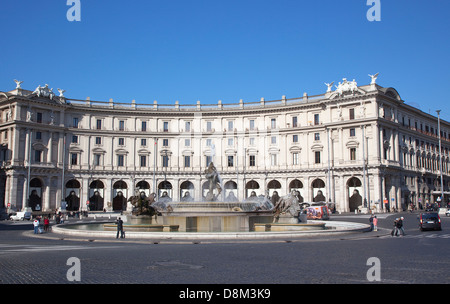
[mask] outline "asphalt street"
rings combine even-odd
[[[347,235],[270,241],[174,242],[170,243],[128,240],[116,240],[74,241],[62,240],[50,234],[35,237],[30,234],[33,228],[31,222],[0,222],[0,284],[110,284],[114,283],[131,284],[336,284],[450,284],[450,257],[450,218],[442,217],[442,231],[419,232],[416,213],[379,215],[379,231]],[[389,233],[394,217],[405,216],[405,237],[391,237]],[[361,222],[368,223],[368,215],[337,215],[332,220]],[[79,275],[78,280],[71,282],[68,278],[75,273]],[[69,258],[77,258],[79,265],[68,263]],[[378,263],[369,263],[374,257]],[[374,280],[374,274],[379,275],[378,280]]]

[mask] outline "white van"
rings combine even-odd
[[[31,212],[16,212],[10,216],[10,220],[17,220],[15,221],[24,220],[30,220],[31,218]]]

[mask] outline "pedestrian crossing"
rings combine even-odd
[[[450,239],[450,234],[430,233],[424,233],[422,234],[407,234],[403,236],[396,237],[389,235],[381,236],[379,237],[380,239],[393,238],[415,239]]]

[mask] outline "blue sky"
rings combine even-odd
[[[441,117],[450,122],[449,96],[446,92],[450,83],[450,34],[450,0],[381,0],[381,22],[369,22],[366,17],[367,9],[366,0],[319,0],[311,1],[289,0],[221,0],[135,0],[131,1],[81,0],[81,22],[69,22],[65,16],[69,8],[64,0],[1,0],[0,36],[2,40],[0,51],[0,92],[15,89],[14,79],[22,80],[24,88],[33,90],[38,86],[47,83],[53,88],[64,88],[66,97],[107,101],[110,97],[119,102],[153,103],[154,99],[161,103],[194,103],[198,100],[205,104],[222,102],[257,101],[263,96],[266,100],[274,99],[299,97],[306,91],[310,96],[326,92],[325,82],[340,82],[342,78],[355,79],[361,85],[370,83],[369,74],[381,73],[376,83],[396,88],[406,102],[434,115],[436,109],[442,109]]]

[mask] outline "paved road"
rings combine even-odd
[[[343,284],[360,283],[368,283],[367,274],[372,264],[367,265],[368,258],[375,257],[380,261],[380,283],[450,283],[450,259],[448,255],[450,251],[450,218],[442,217],[443,231],[420,232],[417,228],[416,214],[404,213],[406,237],[392,237],[388,235],[393,219],[392,215],[384,215],[379,218],[380,231],[376,234],[372,232],[345,236],[282,240],[268,242],[250,241],[207,243],[195,244],[191,242],[166,244],[162,243],[156,244],[149,241],[109,241],[77,242],[54,239],[31,238],[24,232],[33,230],[30,223],[0,223],[0,269],[0,283],[72,283],[67,280],[67,273],[72,264],[67,265],[68,258],[75,257],[80,260],[80,278],[82,284],[105,283],[218,284],[260,284],[339,283]],[[367,222],[367,216],[348,216],[335,216],[336,220]]]

